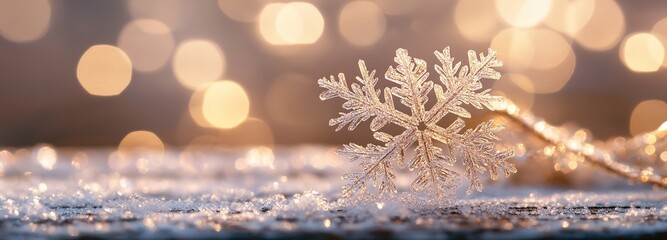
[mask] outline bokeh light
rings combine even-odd
[[[218,0],[218,5],[221,11],[228,17],[236,21],[245,22],[253,22],[256,20],[259,13],[262,9],[268,2],[267,0]]]
[[[128,133],[120,142],[117,149],[117,157],[109,157],[108,164],[118,171],[129,166],[134,166],[141,173],[145,173],[157,166],[164,160],[165,146],[161,139],[154,133],[145,130],[139,130]]]
[[[639,134],[655,130],[663,124],[667,119],[667,103],[661,100],[657,100],[648,100],[640,102],[634,109],[632,112],[630,120],[630,130],[631,134]]]
[[[80,84],[89,94],[100,96],[112,96],[120,94],[130,83],[132,76],[132,62],[126,53],[122,50],[114,46],[106,45],[96,45],[89,48],[81,57],[78,63],[76,74]]]
[[[203,107],[202,109],[203,103],[204,95],[210,84],[205,85],[201,86],[194,91],[193,92],[189,102],[189,114],[196,124],[202,127],[213,128],[215,127],[209,123],[204,117],[203,112]]]
[[[591,18],[595,9],[595,0],[571,0],[569,1],[552,1],[552,8],[549,14],[544,21],[546,25],[555,30],[570,36],[575,36],[576,34]]]
[[[190,89],[197,89],[198,87],[217,80],[221,78],[226,68],[226,60],[223,52],[217,44],[208,40],[196,39],[182,42],[175,51],[173,59],[173,69],[177,78],[182,85]]]
[[[573,51],[566,51],[568,53],[562,62],[551,68],[546,69],[530,68],[523,71],[520,73],[530,79],[535,93],[545,94],[558,92],[566,85],[571,78],[576,66],[576,56]]]
[[[122,154],[130,154],[134,152],[141,152],[148,151],[156,153],[163,154],[165,150],[164,144],[160,138],[154,133],[149,131],[143,130],[139,130],[128,133],[121,141],[118,146],[118,152]]]
[[[318,9],[310,3],[302,2],[292,2],[290,3],[274,3],[266,5],[261,11],[258,24],[260,33],[267,42],[274,45],[288,45],[311,44],[317,41],[320,37],[324,29],[324,20]]]
[[[654,25],[651,31],[651,33],[657,37],[660,41],[662,43],[663,47],[667,46],[667,18],[663,18]],[[663,63],[662,67],[667,67],[667,61],[663,61]],[[663,59],[667,58],[667,51],[665,51],[665,55]]]
[[[624,39],[620,49],[620,58],[627,67],[633,71],[640,72],[653,72],[658,70],[662,66],[664,59],[665,51],[663,46],[659,39],[655,35],[648,33],[634,33]]]
[[[261,168],[275,169],[274,163],[274,159],[275,159],[274,155],[273,150],[267,147],[263,146],[259,146],[251,149],[247,152],[246,156],[235,161],[234,165],[237,170],[244,170],[256,168],[262,169]]]
[[[28,42],[36,40],[42,37],[47,31],[50,25],[52,8],[49,0],[22,0],[18,1],[4,0],[0,2],[0,35],[9,40],[15,42]]]
[[[1,74],[6,85],[5,102],[15,103],[20,111],[10,111],[6,117],[9,131],[0,136],[9,146],[53,142],[57,144],[116,145],[118,139],[85,133],[86,129],[112,128],[108,132],[137,128],[136,123],[159,122],[150,128],[167,142],[184,145],[197,136],[214,137],[226,145],[234,142],[219,139],[238,137],[251,122],[267,125],[280,144],[319,141],[330,143],[343,141],[344,135],[327,136],[326,122],[341,106],[316,100],[321,91],[315,79],[343,71],[351,84],[355,74],[348,64],[362,58],[382,76],[391,56],[396,47],[409,49],[414,57],[427,57],[432,77],[434,60],[430,52],[434,45],[450,46],[460,50],[451,52],[458,62],[467,63],[465,53],[468,48],[480,52],[490,46],[505,64],[500,70],[504,80],[494,82],[494,90],[508,96],[523,109],[533,109],[539,113],[540,105],[554,107],[558,97],[582,98],[592,105],[614,98],[629,83],[633,88],[629,99],[660,98],[661,81],[645,81],[662,76],[658,64],[666,67],[667,17],[650,4],[634,4],[613,0],[473,0],[444,1],[362,0],[335,2],[324,1],[218,0],[186,4],[179,0],[143,0],[107,3],[89,3],[85,9],[71,9],[69,4],[46,0],[0,1],[0,43],[4,44]],[[223,107],[218,104],[205,104],[205,96],[214,96],[211,86],[224,79],[232,79],[244,89],[237,92],[248,106],[230,108],[248,110],[246,117],[237,117],[230,128],[221,127]],[[30,121],[21,120],[39,115],[43,103],[68,98],[67,102],[54,102],[53,109],[63,109],[64,116],[92,118],[80,127],[68,124],[71,120],[57,118],[49,127],[63,128],[76,134],[64,137],[57,131],[34,131],[31,136],[16,138]],[[627,125],[624,121],[609,121],[621,127],[593,126],[594,134],[603,138],[625,133]],[[58,79],[71,79],[78,59],[76,78],[84,92],[78,86],[58,85]],[[581,110],[583,106],[558,110],[564,120]],[[37,96],[20,102],[13,92],[32,92]],[[12,31],[25,31],[22,40],[12,39]],[[79,108],[71,110],[69,101],[84,103]],[[607,87],[593,91],[603,78]],[[90,109],[101,103],[106,104],[104,110]],[[178,134],[167,134],[175,123]],[[98,7],[121,12],[97,12]],[[90,96],[120,96],[112,98],[94,98]],[[253,104],[252,115],[249,108],[251,95]],[[175,107],[160,108],[161,103]],[[309,131],[294,131],[307,127]],[[653,74],[639,73],[660,71]]]
[[[461,0],[456,3],[454,14],[454,21],[459,32],[467,39],[480,42],[485,42],[492,38],[499,30],[501,25],[499,17],[495,9],[493,0],[469,1],[465,0]]]
[[[513,81],[526,91],[533,93],[553,93],[558,91],[566,84],[573,74],[576,62],[575,54],[567,40],[557,33],[551,30],[543,29],[505,29],[492,39],[491,47],[499,52],[499,57],[505,64],[505,68],[516,75],[510,75],[510,78],[517,78]],[[547,47],[536,47],[538,46],[549,46]]]
[[[568,56],[573,54],[573,51],[568,42],[560,35],[550,30],[540,29],[527,31],[534,46],[545,46],[543,47],[538,47],[534,48],[534,54],[532,58],[532,62],[531,67],[538,69],[550,69],[555,67],[562,63]]]
[[[590,50],[601,51],[608,50],[617,44],[625,31],[625,17],[621,9],[615,1],[611,0],[595,0],[595,7],[592,15],[588,21],[575,35],[575,40],[583,47]]]
[[[374,45],[384,34],[386,27],[386,19],[380,8],[375,3],[368,1],[354,1],[345,5],[341,11],[339,17],[339,29],[343,37],[349,42],[355,45],[364,46]]]
[[[498,58],[504,62],[506,68],[510,70],[521,70],[530,67],[533,61],[533,58],[535,54],[535,48],[530,36],[526,30],[516,29],[506,29],[501,32],[492,39],[490,47],[499,52]]]
[[[48,170],[52,170],[54,166],[57,162],[57,157],[58,159],[57,153],[53,147],[49,146],[43,146],[38,149],[35,157],[37,161],[43,168]]]
[[[496,9],[503,20],[512,26],[520,28],[525,28],[534,26],[540,23],[549,13],[551,6],[551,0],[496,0]]]
[[[118,46],[126,52],[132,61],[134,69],[144,72],[148,72],[157,70],[164,66],[169,59],[174,48],[175,43],[171,29],[166,25],[160,21],[149,19],[139,19],[126,24],[120,34],[118,41]]]
[[[248,118],[250,103],[246,93],[242,86],[232,81],[225,80],[225,81],[216,82],[206,87],[202,100],[202,114],[205,120],[214,127],[226,129],[236,127]]]

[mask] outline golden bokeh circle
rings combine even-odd
[[[647,132],[653,131],[664,125],[665,122],[667,122],[667,103],[661,100],[654,99],[652,100],[646,100],[639,103],[633,110],[631,114],[630,121],[630,130],[631,134],[635,135]]]
[[[496,9],[500,17],[511,26],[519,28],[525,28],[532,27],[542,22],[542,21],[549,13],[552,4],[552,0],[496,0],[495,3]]]
[[[500,53],[498,57],[504,63],[506,68],[513,71],[522,70],[529,67],[533,64],[533,60],[535,53],[535,47],[530,35],[529,35],[527,30],[517,29],[506,29],[497,34],[491,41],[490,47]]]
[[[258,28],[261,35],[269,44],[276,45],[296,45],[311,44],[317,41],[323,33],[324,27],[324,20],[318,9],[310,3],[304,2],[292,2],[288,3],[272,3],[265,6],[260,13],[258,24]]]
[[[650,33],[635,33],[626,37],[621,44],[620,53],[620,57],[623,63],[631,70],[637,72],[654,72],[660,69],[663,64],[665,53],[664,47],[658,37]]]
[[[621,8],[614,0],[595,0],[595,8],[588,22],[579,29],[575,35],[574,38],[581,46],[589,50],[600,51],[608,50],[613,47],[619,42],[625,31],[625,17]]]
[[[458,30],[462,36],[469,40],[481,42],[489,41],[500,29],[501,24],[501,20],[496,11],[494,5],[494,0],[485,0],[477,1],[459,0],[456,5],[454,11],[454,22]],[[476,14],[470,14],[474,12]]]
[[[367,46],[375,44],[383,36],[386,29],[386,20],[384,15],[380,8],[373,2],[367,1],[353,1],[344,6],[339,15],[339,30],[344,39],[355,45],[362,46]]]
[[[0,35],[9,40],[15,42],[29,42],[39,39],[44,36],[48,29],[51,21],[52,7],[50,1],[46,0],[19,0],[15,1],[7,0],[5,1],[0,1]]]
[[[250,102],[246,93],[242,86],[235,82],[227,80],[223,81],[219,81],[207,86],[202,98],[202,102],[201,111],[204,119],[211,125],[217,128],[227,129],[235,127],[245,121],[249,113]]]
[[[78,63],[77,70],[77,78],[82,87],[90,94],[98,96],[112,96],[120,94],[130,83],[132,75],[132,62],[126,53],[121,49],[117,47],[108,45],[96,45],[89,48],[81,57]]]
[[[172,62],[173,66],[173,70],[179,82],[184,86],[193,90],[201,86],[215,81],[221,78],[226,68],[226,60],[222,51],[218,45],[210,40],[198,39],[187,40],[179,44],[175,51]]]

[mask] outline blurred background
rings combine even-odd
[[[381,77],[391,64],[396,48],[407,48],[412,56],[428,60],[432,79],[436,81],[432,67],[437,61],[432,52],[451,45],[453,56],[467,64],[467,49],[485,52],[488,47],[494,48],[505,63],[502,80],[484,84],[554,124],[572,123],[589,129],[598,138],[635,134],[655,129],[667,119],[667,2],[658,0],[645,1],[577,0],[570,1],[532,0],[437,1],[433,0],[327,1],[214,0],[206,1],[145,0],[127,1],[94,1],[0,0],[0,146],[30,146],[41,143],[63,146],[112,146],[135,141],[177,146],[194,145],[226,146],[257,145],[270,146],[309,143],[339,143],[372,139],[365,127],[354,133],[334,132],[326,123],[341,110],[341,101],[320,101],[317,79],[343,72],[349,80],[358,75],[357,60],[362,59]]]

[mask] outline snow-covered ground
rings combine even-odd
[[[600,237],[658,237],[667,235],[667,191],[641,186],[597,189],[593,187],[585,189],[521,186],[507,182],[488,184],[485,192],[468,195],[458,193],[450,201],[437,201],[407,194],[385,199],[337,199],[342,184],[341,175],[356,166],[336,157],[333,148],[308,146],[272,149],[262,147],[236,150],[190,149],[170,150],[164,153],[146,152],[118,152],[113,149],[57,149],[39,146],[31,149],[11,149],[0,151],[0,238],[50,238],[89,237],[112,238],[232,238],[247,237],[288,238],[296,237],[337,238],[375,238],[396,237],[410,239],[441,237],[469,237],[490,239]],[[410,179],[399,175],[397,181],[399,186],[405,186]]]

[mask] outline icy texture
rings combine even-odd
[[[355,79],[360,83],[352,83],[350,90],[343,73],[339,74],[337,80],[333,77],[319,79],[318,84],[327,90],[320,95],[321,100],[340,98],[346,100],[342,107],[349,111],[342,113],[339,117],[330,120],[329,125],[336,126],[338,131],[347,125],[350,131],[354,130],[359,123],[371,119],[370,128],[375,139],[384,142],[384,146],[369,144],[365,147],[352,143],[344,146],[340,153],[347,156],[353,161],[360,161],[361,171],[343,175],[350,182],[343,187],[342,197],[349,197],[357,191],[364,195],[369,183],[377,187],[378,195],[397,192],[395,180],[394,166],[415,170],[417,176],[410,186],[413,191],[425,191],[439,198],[446,196],[459,184],[459,173],[452,170],[451,166],[460,159],[465,169],[463,174],[472,182],[467,191],[469,195],[473,190],[482,191],[483,187],[480,175],[488,171],[492,179],[497,179],[499,169],[506,175],[516,172],[516,168],[506,160],[514,154],[511,150],[497,151],[494,142],[500,139],[495,135],[502,127],[491,120],[464,131],[465,123],[461,118],[470,118],[471,114],[462,105],[471,105],[479,110],[485,108],[493,110],[493,104],[503,99],[490,95],[488,89],[483,89],[481,79],[500,79],[500,74],[493,68],[502,66],[502,62],[496,59],[496,52],[489,48],[487,56],[477,54],[471,49],[468,53],[469,66],[461,66],[460,62],[455,64],[448,47],[441,52],[436,50],[435,54],[441,65],[435,65],[435,69],[444,88],[440,85],[428,80],[427,64],[424,60],[410,57],[406,49],[398,49],[394,60],[397,66],[388,68],[384,78],[400,86],[381,90],[376,88],[375,69],[369,73],[363,60],[358,61],[361,75]],[[403,132],[395,136],[378,131],[390,122],[404,128]],[[458,116],[447,128],[439,127],[438,122],[449,113]],[[410,115],[397,110],[394,104],[394,97],[398,98],[399,102],[410,109]],[[436,95],[436,104],[427,111],[425,105],[431,92]],[[414,158],[406,158],[405,152],[416,143]],[[446,149],[439,147],[434,141],[444,144]]]
[[[438,206],[437,202],[424,202],[420,204],[403,204],[404,201],[420,201],[407,194],[392,198],[376,196],[375,201],[360,201],[356,197],[341,199],[336,198],[343,182],[339,175],[357,166],[339,160],[332,148],[303,146],[284,149],[259,148],[231,150],[170,150],[163,154],[141,154],[141,159],[123,158],[130,155],[110,150],[46,148],[55,155],[48,156],[51,164],[43,165],[45,155],[37,153],[43,148],[1,150],[0,158],[3,167],[0,182],[0,238],[56,239],[73,237],[122,239],[133,238],[335,238],[385,239],[392,237],[405,239],[443,238],[502,239],[531,238],[624,237],[656,236],[667,231],[667,193],[640,186],[629,187],[622,183],[626,180],[607,176],[607,181],[616,183],[613,188],[579,191],[507,185],[491,185],[484,191]],[[396,178],[399,183],[404,173],[399,171]]]
[[[571,182],[584,185],[591,181],[604,182],[608,179],[597,179],[584,171],[580,173],[575,170],[585,163],[602,169],[631,181],[648,184],[663,188],[667,187],[667,177],[665,165],[667,161],[667,123],[655,130],[630,137],[614,137],[605,142],[593,140],[592,134],[589,130],[582,128],[577,128],[567,124],[562,126],[551,125],[531,112],[523,110],[506,99],[504,103],[498,104],[496,113],[503,114],[497,120],[511,123],[509,131],[502,132],[504,146],[514,144],[518,153],[515,159],[520,162],[516,165],[521,166],[520,160],[528,160],[532,163],[540,162],[552,164],[554,171],[565,173],[574,173],[568,177]],[[572,175],[587,176],[584,178],[576,178]],[[535,168],[529,171],[540,171]],[[535,175],[540,176],[539,172]]]

